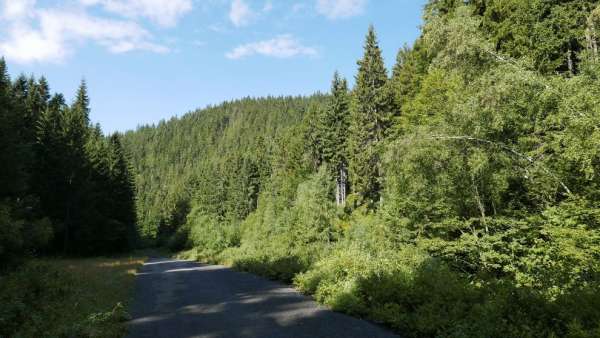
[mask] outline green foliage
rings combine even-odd
[[[20,260],[31,255],[56,252],[86,254],[127,250],[134,244],[136,239],[135,220],[135,193],[128,161],[118,136],[114,136],[109,140],[103,136],[99,126],[91,126],[89,119],[89,101],[86,85],[83,81],[72,107],[67,106],[62,95],[57,94],[50,98],[50,88],[45,78],[36,79],[20,76],[11,83],[3,58],[0,62],[0,159],[3,163],[0,173],[0,225],[3,233],[0,238],[1,271],[18,264]]]
[[[185,226],[189,226],[189,240],[192,247],[198,248],[198,258],[206,260],[214,260],[215,256],[227,248],[239,246],[240,237],[238,224],[226,224],[219,222],[216,218],[206,215],[199,214],[194,209],[189,217],[189,223]]]
[[[88,259],[66,260],[62,259],[42,260],[29,260],[14,271],[0,279],[0,336],[5,337],[122,337],[126,332],[125,322],[130,319],[126,310],[134,277],[128,270],[137,267],[141,262],[130,259],[114,259]]]
[[[259,194],[270,179],[272,170],[280,170],[282,175],[287,175],[285,165],[290,161],[302,161],[303,150],[290,148],[303,145],[292,137],[289,128],[302,122],[304,113],[311,104],[325,101],[325,97],[320,94],[309,98],[291,97],[256,99],[247,98],[189,113],[181,118],[161,122],[156,126],[146,126],[124,135],[123,144],[127,152],[131,154],[136,173],[137,207],[140,233],[147,242],[154,242],[162,236],[167,237],[185,222],[185,216],[193,206],[202,209],[204,214],[217,216],[221,218],[240,221],[256,208]],[[285,158],[274,156],[273,152],[280,152]],[[286,135],[290,135],[291,143],[285,140]],[[294,163],[289,169],[295,169],[298,163]]]
[[[389,80],[373,28],[369,28],[354,88],[349,90],[344,80],[334,75],[331,95],[299,99],[248,99],[209,108],[126,135],[125,144],[134,153],[142,230],[151,239],[162,224],[169,229],[173,248],[191,248],[196,258],[229,264],[237,268],[290,282],[334,309],[380,322],[410,337],[598,337],[600,333],[600,206],[600,133],[600,66],[597,53],[598,2],[589,0],[550,1],[482,0],[432,0],[426,5],[422,33],[413,46],[401,48]],[[344,203],[341,186],[352,192]],[[350,182],[342,180],[347,169]]]
[[[349,176],[354,192],[360,196],[361,200],[372,205],[379,202],[379,195],[381,187],[381,177],[380,156],[382,144],[393,119],[393,97],[386,70],[374,29],[371,25],[368,32],[364,47],[364,56],[358,63],[359,68],[352,97],[348,145],[350,154],[349,161]]]

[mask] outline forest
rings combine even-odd
[[[433,0],[426,4],[421,35],[413,44],[400,48],[394,68],[386,69],[374,26],[367,32],[353,84],[334,73],[330,92],[307,97],[242,98],[123,134],[123,146],[132,155],[138,197],[136,205],[141,239],[146,245],[166,245],[199,261],[224,263],[238,269],[289,282],[335,310],[379,322],[409,337],[600,337],[600,176],[600,67],[598,52],[600,9],[598,1]]]
[[[105,136],[99,126],[90,123],[87,87],[83,80],[73,103],[67,104],[61,94],[51,95],[46,78],[9,77],[3,58],[0,66],[0,274],[17,269],[29,258],[50,255],[97,255],[151,247],[166,247],[183,257],[209,263],[219,263],[288,283],[334,310],[379,323],[406,337],[600,337],[600,32],[600,0],[429,0],[424,10],[420,37],[412,44],[400,47],[392,70],[386,68],[375,27],[368,27],[353,81],[332,73],[330,92],[304,96],[245,98],[226,102],[123,133]],[[0,310],[0,327],[21,321],[25,297]]]
[[[38,79],[22,75],[11,81],[5,60],[0,58],[0,305],[0,337],[87,337],[100,326],[106,337],[122,329],[121,318],[111,317],[101,322],[94,320],[94,314],[114,307],[113,298],[120,298],[122,292],[108,288],[108,295],[99,295],[107,288],[102,282],[110,271],[98,265],[97,261],[67,261],[65,257],[86,257],[127,252],[140,245],[136,227],[135,190],[133,171],[119,135],[105,136],[99,125],[91,125],[89,99],[86,83],[82,81],[73,102],[67,105],[62,94],[51,94],[48,82],[43,76]],[[114,274],[109,277],[118,282],[129,280]],[[99,301],[93,299],[98,296],[106,299]]]
[[[57,253],[86,255],[125,251],[135,246],[137,241],[135,199],[135,188],[131,168],[119,135],[104,136],[99,125],[91,125],[89,117],[89,100],[86,83],[82,80],[73,104],[67,104],[62,94],[51,95],[48,81],[43,77],[37,79],[21,75],[11,82],[4,58],[0,62],[0,184],[0,251],[1,271],[17,265],[25,258],[33,255]]]

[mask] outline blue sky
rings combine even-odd
[[[21,73],[47,76],[53,91],[62,92],[70,101],[82,77],[86,79],[90,92],[93,122],[100,122],[106,132],[124,131],[142,124],[154,123],[211,104],[247,96],[286,95],[308,94],[328,90],[333,71],[337,70],[352,82],[356,69],[356,60],[361,56],[363,40],[369,24],[375,25],[387,65],[392,68],[398,48],[418,37],[424,0],[63,0],[0,0],[0,54],[5,56],[12,77]]]

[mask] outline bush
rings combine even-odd
[[[189,245],[195,248],[199,259],[209,261],[215,261],[218,255],[227,248],[240,246],[240,234],[239,225],[235,223],[225,222],[214,216],[205,215],[198,212],[194,212],[188,219],[189,235]]]
[[[477,282],[470,279],[467,275],[455,272],[441,261],[430,257],[419,250],[410,246],[394,251],[368,252],[355,245],[338,247],[332,254],[317,262],[313,268],[295,278],[295,285],[305,293],[314,294],[316,299],[339,311],[384,323],[407,336],[418,337],[599,337],[600,297],[595,286],[560,295],[555,301],[547,299],[543,293],[531,288],[517,287],[509,280],[494,280],[487,282]]]
[[[167,247],[173,252],[175,252],[190,248],[192,246],[189,242],[189,235],[190,231],[189,226],[183,225],[175,231],[175,233],[168,239],[167,243]]]

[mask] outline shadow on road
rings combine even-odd
[[[137,275],[136,288],[136,299],[132,312],[133,318],[129,324],[130,337],[297,337],[396,337],[392,333],[370,323],[325,309],[293,289],[253,275],[233,271],[225,267],[213,265],[202,265],[194,262],[163,259],[154,259],[147,262]]]

